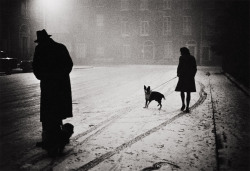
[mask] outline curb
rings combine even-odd
[[[236,85],[236,87],[237,87],[241,90],[249,97],[250,97],[250,93],[249,89],[238,81],[232,76],[229,74],[225,72],[224,73],[224,74],[230,81]]]

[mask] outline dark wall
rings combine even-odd
[[[249,87],[249,81],[250,77],[249,72],[249,49],[250,45],[249,42],[250,38],[249,31],[249,23],[250,19],[249,12],[249,1],[244,0],[239,1],[233,0],[235,1],[222,1],[220,5],[224,6],[225,12],[216,20],[217,28],[217,33],[218,35],[215,42],[216,42],[213,47],[214,50],[223,57],[222,62],[222,66],[223,70],[229,73],[244,84]]]

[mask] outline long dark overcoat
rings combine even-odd
[[[72,116],[72,103],[71,86],[69,74],[72,70],[73,64],[72,60],[66,47],[62,44],[56,42],[50,39],[49,43],[45,44],[38,44],[35,49],[34,57],[33,62],[33,70],[34,74],[40,81],[41,94],[40,115],[40,121],[43,122],[49,121],[62,120]]]
[[[195,80],[194,78],[197,71],[197,67],[195,58],[193,56],[189,55],[182,55],[184,56],[180,56],[179,60],[179,64],[177,70],[177,75],[179,78],[175,91],[190,92],[196,92]]]

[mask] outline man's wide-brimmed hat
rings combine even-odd
[[[37,40],[33,41],[37,43],[45,40],[51,37],[51,35],[48,35],[45,29],[41,30],[40,30],[36,32],[37,36]]]

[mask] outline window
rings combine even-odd
[[[121,0],[121,10],[129,10],[129,0]]]
[[[129,24],[128,20],[124,19],[123,21],[122,19],[121,26],[121,32],[122,36],[129,36]]]
[[[148,10],[148,0],[140,0],[140,10]]]
[[[171,17],[169,16],[164,16],[163,19],[163,35],[170,35],[171,33]]]
[[[171,9],[172,5],[172,0],[163,0],[163,9]]]
[[[21,5],[21,15],[26,18],[27,16],[28,18],[28,5],[26,0],[22,2]]]
[[[167,42],[166,42],[164,46],[164,58],[172,58],[173,56],[173,45],[171,41]]]
[[[148,36],[149,34],[149,21],[141,21],[140,26],[140,35],[143,36]]]
[[[123,46],[123,50],[122,48],[123,52],[122,50],[123,58],[130,58],[131,56],[131,49],[130,45],[126,44],[124,45]]]
[[[191,9],[192,7],[191,2],[193,1],[189,0],[183,0],[183,9]]]
[[[96,49],[96,53],[97,57],[103,57],[104,55],[104,47],[102,46],[98,46]]]
[[[29,38],[30,31],[29,27],[26,25],[22,25],[20,28],[19,32],[20,38],[20,46],[21,54],[20,54],[22,58],[23,59],[27,58],[27,57],[29,54],[29,44],[30,46],[29,42],[30,36]]]
[[[191,35],[191,17],[189,16],[184,16],[183,19],[183,35]]]

